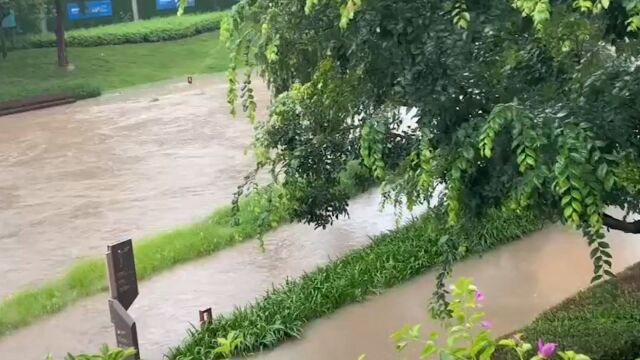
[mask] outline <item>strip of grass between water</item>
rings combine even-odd
[[[266,191],[276,191],[269,187],[252,195],[242,201],[238,217],[239,223],[235,225],[230,205],[215,211],[203,221],[134,242],[134,252],[138,277],[141,281],[155,274],[183,262],[208,255],[258,235],[258,220],[259,214],[255,212],[255,205]],[[60,278],[33,289],[18,291],[0,302],[0,335],[5,335],[11,331],[28,325],[46,316],[60,311],[81,299],[107,290],[106,269],[104,258],[90,258],[76,263]],[[274,208],[268,227],[274,227],[289,220],[283,209]]]
[[[238,212],[234,216],[231,206],[225,206],[215,211],[202,221],[143,239],[134,241],[134,253],[138,278],[142,280],[178,264],[208,255],[255,237],[262,231],[268,231],[282,224],[290,221],[291,204],[276,202],[272,203],[268,221],[264,221],[264,213],[256,210],[264,208],[269,196],[277,198],[281,188],[277,186],[271,185],[252,192],[241,200]],[[33,289],[22,290],[0,301],[0,336],[30,324],[44,317],[58,312],[81,299],[107,290],[106,266],[103,258],[91,258],[77,262],[60,278]],[[348,196],[353,197],[372,187],[374,183],[368,172],[355,161],[349,161],[340,178],[340,189]]]
[[[477,248],[469,249],[468,254],[477,253],[520,238],[524,235],[540,229],[544,225],[543,217],[538,214],[527,212],[519,214],[494,210],[476,221],[469,221],[451,234],[446,225],[446,216],[441,209],[431,209],[429,213],[403,227],[376,237],[369,246],[352,252],[341,258],[302,276],[296,280],[290,280],[266,293],[266,295],[252,304],[238,308],[230,314],[220,315],[204,328],[192,330],[182,345],[170,351],[168,357],[173,360],[202,359],[215,359],[221,357],[215,353],[218,339],[236,330],[243,339],[235,355],[246,355],[274,347],[287,339],[300,336],[306,323],[331,313],[348,304],[365,300],[369,296],[374,295],[423,273],[441,262],[442,253],[440,241],[446,234],[462,244],[476,244]]]

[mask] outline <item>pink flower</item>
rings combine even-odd
[[[547,358],[551,357],[555,353],[557,344],[555,343],[544,343],[541,338],[538,341],[538,355],[543,358]]]
[[[480,322],[481,327],[488,329],[492,328],[493,325],[491,321],[485,320],[484,320]]]
[[[478,301],[483,301],[485,297],[483,293],[479,290],[478,289],[475,293],[475,300]]]

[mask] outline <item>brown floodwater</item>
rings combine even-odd
[[[214,208],[228,203],[236,187],[255,162],[242,152],[251,140],[252,128],[245,119],[232,119],[225,99],[226,83],[222,77],[197,77],[191,87],[185,82],[172,82],[115,93],[70,105],[0,117],[0,275],[0,299],[17,289],[53,278],[80,257],[105,253],[105,245],[127,238],[138,238],[201,218]],[[268,104],[268,93],[265,86],[258,86],[256,93],[258,103]]]
[[[234,189],[254,161],[242,153],[250,140],[251,128],[244,120],[230,120],[224,100],[225,83],[216,77],[192,86],[174,83],[133,90],[67,106],[0,118],[0,272],[3,276],[0,295],[5,295],[21,287],[55,277],[79,256],[104,254],[106,244],[129,237],[135,238],[199,218],[215,207],[228,202]],[[371,236],[393,228],[397,221],[392,209],[378,210],[379,196],[374,190],[355,199],[350,206],[350,216],[324,231],[300,224],[285,225],[267,234],[264,253],[255,242],[248,242],[160,274],[140,284],[140,294],[130,311],[137,321],[142,357],[151,360],[160,360],[169,347],[179,343],[192,322],[197,322],[198,310],[211,306],[215,314],[229,312],[236,306],[250,303],[270,288],[369,243]],[[550,227],[477,258],[466,260],[456,266],[454,276],[471,276],[487,296],[485,309],[498,334],[508,332],[529,322],[540,312],[588,285],[591,271],[587,245],[580,235],[558,225]],[[428,330],[437,325],[425,320],[427,300],[433,289],[433,273],[428,273],[410,282],[309,324],[302,339],[288,342],[275,350],[257,355],[260,359],[319,359],[353,360],[365,352],[369,359],[399,359],[388,336],[405,323],[423,322]],[[108,317],[106,293],[83,300],[63,311],[0,339],[0,360],[42,359],[49,352],[60,358],[66,353],[94,352],[102,343],[114,344],[113,329]],[[613,232],[609,234],[616,271],[640,260],[640,236]],[[266,103],[268,94],[262,88],[259,98]]]
[[[237,305],[248,304],[274,285],[281,283],[288,277],[296,277],[346,253],[370,243],[370,236],[395,228],[398,219],[392,208],[387,208],[378,212],[380,197],[375,190],[354,199],[350,206],[351,218],[338,220],[333,226],[325,230],[314,230],[312,226],[295,224],[281,226],[265,236],[265,252],[261,251],[256,242],[247,242],[200,260],[179,266],[140,284],[140,295],[131,308],[129,313],[136,319],[142,355],[145,359],[160,359],[170,346],[178,344],[184,337],[191,322],[198,323],[198,310],[211,307],[214,313],[229,312]],[[95,350],[103,343],[114,344],[114,336],[107,312],[107,294],[102,294],[80,302],[69,309],[0,339],[0,358],[6,360],[39,359],[49,352],[60,357],[68,351],[75,353]],[[403,213],[403,222],[411,217],[411,213]]]
[[[130,311],[137,321],[141,352],[145,359],[160,360],[169,347],[177,345],[198,317],[198,310],[211,306],[214,314],[231,312],[235,306],[251,303],[274,284],[282,283],[287,277],[294,277],[369,243],[369,235],[382,232],[395,226],[396,218],[392,210],[377,211],[379,196],[373,191],[354,200],[350,206],[351,218],[341,220],[326,230],[317,230],[302,224],[285,225],[268,234],[265,239],[265,252],[261,251],[255,242],[244,243],[206,258],[183,265],[141,283],[140,294]],[[588,285],[591,273],[591,266],[585,241],[579,234],[559,225],[553,225],[522,239],[501,247],[480,257],[471,258],[456,265],[454,276],[470,276],[486,294],[485,310],[497,334],[507,333],[528,323],[538,314]],[[318,359],[354,360],[362,353],[368,354],[368,359],[401,359],[394,351],[388,335],[406,323],[423,323],[425,330],[437,329],[437,324],[425,320],[427,300],[433,289],[433,272],[424,275],[362,303],[348,306],[325,318],[313,322],[307,326],[302,339],[288,342],[275,350],[257,355],[260,360]],[[90,351],[105,343],[114,344],[113,328],[108,318],[106,293],[84,300],[62,312],[0,339],[0,358],[10,360],[39,359],[49,352],[61,357],[67,350],[76,353]],[[619,270],[640,260],[640,236],[611,232],[610,236],[615,270]]]

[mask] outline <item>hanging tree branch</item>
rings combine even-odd
[[[605,213],[603,216],[603,225],[609,228],[622,231],[628,233],[632,233],[636,234],[640,233],[640,219],[632,222],[628,222],[615,218],[610,215]]]

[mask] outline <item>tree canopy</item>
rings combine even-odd
[[[339,174],[350,160],[359,159],[382,184],[384,199],[411,207],[428,201],[442,187],[441,205],[446,207],[451,227],[495,207],[517,212],[532,208],[582,230],[592,249],[594,280],[611,275],[611,255],[604,237],[605,227],[640,233],[640,224],[606,215],[607,207],[619,207],[630,213],[640,210],[640,174],[638,169],[640,144],[640,74],[637,35],[640,24],[640,0],[553,1],[549,0],[419,0],[246,0],[238,4],[223,25],[221,35],[232,52],[228,100],[233,106],[238,100],[257,128],[254,145],[259,168],[270,168],[285,190],[287,201],[295,202],[294,218],[324,227],[347,212],[348,196],[339,190]],[[250,81],[254,72],[267,79],[275,97],[267,120],[255,121],[255,103]],[[247,69],[239,82],[237,72],[243,65]]]

